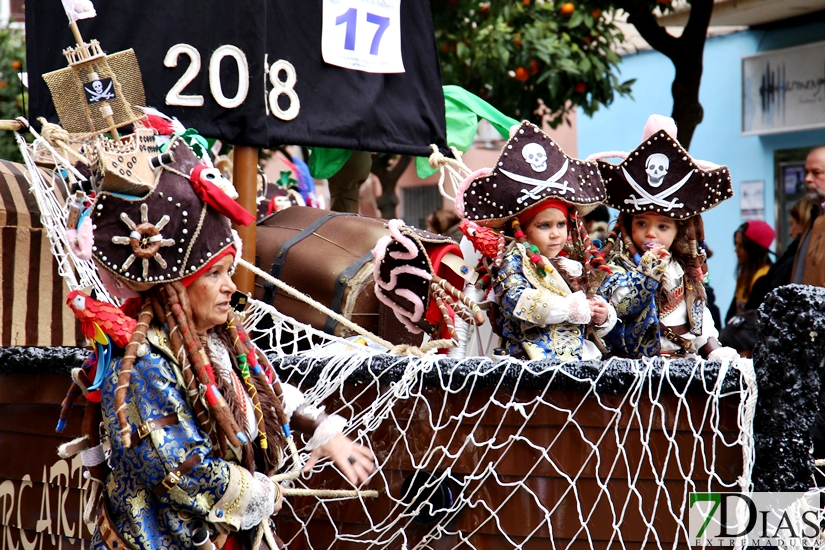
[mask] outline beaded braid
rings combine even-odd
[[[242,430],[238,425],[222,394],[217,387],[215,377],[200,339],[194,331],[185,312],[191,310],[185,288],[180,282],[173,282],[166,285],[168,304],[177,323],[188,356],[198,380],[207,387],[206,396],[210,411],[213,415],[216,425],[233,446],[240,447],[246,440]]]
[[[141,307],[134,333],[126,347],[120,366],[115,394],[115,410],[120,428],[121,439],[125,448],[131,448],[131,437],[132,429],[128,421],[126,411],[126,393],[130,384],[131,372],[137,357],[137,351],[139,346],[144,343],[149,325],[152,319],[153,306],[151,297],[146,296]]]
[[[280,466],[281,455],[287,444],[287,435],[284,427],[289,424],[281,402],[269,382],[256,354],[258,350],[251,342],[242,325],[238,322],[231,311],[225,327],[235,353],[235,358],[248,393],[252,399],[258,426],[260,444],[257,450],[265,470],[275,472]],[[274,379],[279,393],[281,392],[280,384]],[[266,368],[272,369],[267,361]]]
[[[621,228],[618,222],[614,226],[612,230],[606,240],[603,246],[601,251],[604,258],[608,258],[612,253],[615,249],[616,244],[619,240],[619,235],[621,232]]]

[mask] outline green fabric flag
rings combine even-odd
[[[313,178],[320,179],[328,179],[339,171],[351,156],[353,151],[344,149],[338,149],[318,147],[312,147],[308,162],[308,167]]]
[[[505,115],[477,96],[458,86],[446,84],[443,88],[445,100],[445,111],[448,145],[457,149],[462,153],[466,153],[470,148],[478,129],[479,118],[487,120],[499,133],[504,140],[509,139],[509,128],[520,123],[516,120]],[[418,177],[424,179],[438,171],[430,167],[427,158],[416,157],[416,170]]]

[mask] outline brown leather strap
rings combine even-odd
[[[123,539],[114,524],[109,513],[107,499],[103,498],[102,507],[102,513],[98,514],[97,521],[98,528],[103,544],[110,550],[128,550],[133,547]]]
[[[154,493],[159,497],[163,496],[180,482],[183,475],[185,475],[192,471],[201,461],[200,457],[197,453],[192,455],[188,458],[174,470],[168,473],[162,481],[153,488]]]
[[[313,433],[328,415],[323,413],[317,414],[309,414],[305,411],[309,405],[303,404],[296,409],[291,418],[290,425],[295,430],[305,434]]]
[[[173,413],[163,417],[147,421],[140,425],[135,431],[139,439],[143,439],[149,435],[152,432],[170,425],[176,424],[178,422],[178,418],[177,414]]]
[[[684,325],[668,326],[668,327],[673,333],[680,336],[686,334],[691,330],[689,324],[682,324]]]
[[[708,339],[706,344],[699,349],[699,353],[703,358],[707,358],[711,352],[722,347],[718,340],[714,336]]]

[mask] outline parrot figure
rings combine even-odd
[[[460,221],[459,227],[460,231],[471,241],[475,250],[490,259],[494,259],[498,256],[501,243],[501,233],[491,228],[483,226],[467,219]]]
[[[96,300],[79,290],[75,290],[68,293],[67,298],[67,303],[81,324],[81,330],[86,337],[100,345],[107,345],[110,341],[124,349],[132,337],[137,324],[136,320],[124,314],[122,310],[112,304]]]

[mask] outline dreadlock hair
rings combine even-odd
[[[274,446],[263,444],[256,450],[247,439],[241,426],[246,426],[246,419],[239,415],[236,397],[229,382],[214,375],[208,352],[208,347],[194,329],[190,304],[183,284],[178,281],[156,285],[142,294],[136,329],[127,345],[120,367],[115,395],[115,408],[124,447],[130,448],[132,429],[126,414],[126,396],[130,383],[131,372],[137,357],[138,348],[145,343],[148,329],[153,320],[167,324],[169,330],[170,348],[181,370],[187,398],[194,411],[197,423],[210,438],[219,456],[225,456],[227,439],[233,446],[244,448],[244,466],[251,466],[257,458],[268,473],[278,468],[280,449],[285,448],[285,437],[281,427],[287,423],[283,407],[260,368],[248,375],[250,384],[244,386],[252,398],[261,440],[273,440]],[[219,327],[218,334],[232,352],[233,370],[238,368],[237,354],[256,357],[248,342],[241,342],[237,327]],[[207,408],[200,398],[200,386],[206,387]],[[281,392],[279,384],[275,390]]]
[[[684,272],[684,282],[687,288],[693,288],[698,298],[702,300],[706,300],[706,295],[703,282],[707,268],[706,263],[706,253],[704,245],[704,228],[701,216],[698,214],[684,220],[674,219],[677,230],[677,234],[670,248],[670,252],[673,259],[682,265]],[[624,213],[620,213],[612,233],[602,251],[606,256],[615,251],[615,246],[620,239],[623,246],[623,253],[636,264],[644,252],[639,250],[632,240],[632,222],[636,215]],[[663,286],[659,286],[658,292],[664,292]]]

